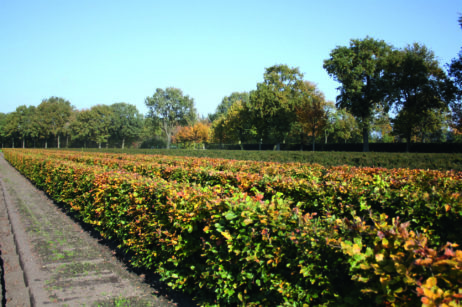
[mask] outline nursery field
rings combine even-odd
[[[454,170],[341,166],[322,166],[318,164],[295,162],[285,163],[199,157],[49,150],[4,149],[4,157],[23,174],[56,201],[64,205],[86,223],[93,225],[104,237],[115,241],[130,255],[132,264],[158,273],[169,286],[192,294],[201,305],[230,305],[351,306],[359,304],[393,306],[459,306],[462,300],[462,251],[459,246],[462,242],[462,172]]]
[[[216,150],[162,149],[86,149],[83,151],[94,152],[101,152],[127,154],[140,154],[181,156],[230,159],[235,160],[241,160],[271,162],[288,162],[313,163],[320,164],[327,167],[346,165],[361,167],[405,168],[415,169],[450,170],[462,171],[462,153],[402,153],[370,152],[366,153],[360,152],[340,152],[326,151],[322,152],[302,151],[266,151]],[[82,149],[73,149],[80,151]]]

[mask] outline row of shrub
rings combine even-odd
[[[410,152],[419,153],[462,153],[462,143],[455,143],[447,142],[445,143],[411,143],[409,150]],[[355,152],[363,152],[363,143],[315,143],[315,151],[322,151],[326,152],[330,151]],[[273,150],[277,146],[274,144],[254,144],[229,144],[225,145],[215,144],[205,144],[206,149],[246,150]],[[407,151],[407,145],[405,142],[401,143],[374,143],[369,143],[369,150],[373,152],[392,152],[403,153]],[[280,144],[280,149],[286,151],[312,151],[312,144],[285,144]]]
[[[237,160],[276,162],[295,162],[315,164],[320,164],[327,167],[346,165],[361,167],[405,168],[416,169],[451,170],[462,171],[462,153],[405,153],[371,152],[366,153],[358,152],[336,152],[330,151],[322,152],[300,151],[252,151],[230,150],[197,150],[175,149],[170,150],[160,149],[86,149],[86,151],[99,152],[139,154],[179,156],[185,156],[205,158],[219,158]]]
[[[193,158],[23,150],[5,150],[4,155],[14,166],[57,201],[62,202],[108,238],[116,240],[132,255],[132,264],[158,272],[169,285],[196,295],[200,304],[239,305],[379,305],[456,304],[461,302],[462,252],[456,248],[461,239],[461,173],[398,169],[394,170],[346,167],[327,168],[317,165],[266,163],[247,163],[214,159],[202,160]]]
[[[317,165],[294,163],[268,163],[180,157],[109,154],[75,154],[75,152],[59,152],[51,153],[43,150],[42,154],[62,160],[71,160],[113,169],[121,169],[150,177],[159,177],[169,181],[199,184],[203,186],[219,185],[234,193],[238,190],[254,197],[261,195],[262,200],[271,200],[273,196],[279,194],[288,204],[297,205],[305,212],[344,214],[345,206],[353,207],[357,214],[367,216],[371,210],[376,214],[384,213],[393,216],[399,216],[403,219],[412,221],[413,229],[428,232],[435,244],[443,243],[448,240],[459,243],[462,226],[459,218],[461,201],[459,192],[462,188],[462,173],[401,169],[359,168],[346,166],[327,168]]]

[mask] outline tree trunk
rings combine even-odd
[[[122,139],[122,144],[121,148],[124,149],[125,143],[125,138]]]
[[[47,149],[47,140],[45,140],[45,149]]]
[[[406,153],[409,153],[410,152],[411,142],[411,138],[412,136],[410,131],[406,133]]]
[[[60,146],[60,137],[58,133],[57,138],[57,147],[59,150]]]
[[[369,152],[369,144],[368,142],[369,132],[367,127],[363,127],[363,152]]]
[[[101,142],[98,142],[98,148],[101,149]]]
[[[312,134],[312,150],[314,153],[315,149],[315,129],[313,125]]]
[[[167,149],[170,149],[171,143],[171,133],[167,133]]]

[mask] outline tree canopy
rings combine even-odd
[[[169,87],[164,90],[157,88],[153,96],[146,98],[145,103],[149,110],[148,117],[152,119],[154,123],[160,127],[166,138],[167,148],[170,148],[172,134],[176,126],[191,124],[196,120],[196,110],[194,104],[194,100],[187,95],[183,95],[183,92],[177,88]]]
[[[387,90],[383,80],[383,75],[386,65],[387,58],[392,51],[392,47],[381,40],[376,40],[367,36],[364,40],[352,39],[349,46],[340,46],[331,51],[330,58],[324,61],[324,67],[330,76],[342,84],[338,89],[341,92],[337,98],[337,107],[347,109],[356,119],[362,130],[363,136],[363,151],[369,151],[368,140],[369,132],[375,110],[378,104],[383,103]]]
[[[51,98],[43,100],[37,108],[37,124],[39,128],[39,135],[46,140],[50,134],[56,138],[57,142],[57,147],[60,148],[60,136],[64,129],[65,125],[68,121],[71,115],[73,108],[68,100],[58,97],[51,97]]]
[[[448,108],[449,103],[453,100],[454,92],[449,80],[436,59],[432,51],[422,45],[416,43],[407,47],[403,50],[395,51],[390,57],[389,64],[384,77],[388,79],[390,86],[388,100],[393,104],[398,115],[394,121],[396,126],[406,139],[408,152],[411,139],[416,127],[424,125],[429,119],[432,112],[441,111]]]
[[[121,141],[121,148],[124,149],[126,141],[132,140],[138,137],[141,131],[143,124],[143,118],[135,106],[130,104],[121,102],[122,103],[115,103],[110,106],[112,110],[111,129],[111,137],[117,141]]]
[[[209,114],[209,120],[213,122],[214,120],[218,119],[221,115],[225,115],[230,107],[237,101],[241,101],[244,103],[248,103],[249,101],[250,96],[248,92],[232,92],[231,95],[224,97],[221,102],[217,107],[215,113],[211,114]]]
[[[53,96],[44,100],[37,106],[20,106],[13,112],[0,115],[0,138],[3,146],[18,146],[18,139],[23,146],[61,146],[61,138],[65,137],[67,146],[106,146],[117,147],[134,146],[170,148],[172,139],[187,146],[212,140],[223,145],[248,144],[250,148],[281,148],[281,144],[299,145],[301,149],[310,137],[313,151],[317,142],[342,142],[363,143],[363,151],[369,151],[369,139],[373,142],[406,142],[409,151],[410,142],[445,141],[461,141],[462,132],[462,51],[447,66],[447,73],[442,69],[433,52],[423,45],[414,44],[398,50],[383,41],[368,37],[361,39],[352,39],[347,46],[336,46],[322,65],[329,75],[340,84],[336,103],[328,101],[315,83],[304,80],[304,76],[297,67],[280,64],[267,67],[264,71],[262,81],[256,84],[256,89],[249,92],[235,91],[221,100],[214,113],[201,120],[195,109],[194,100],[176,87],[157,88],[152,96],[145,97],[144,102],[149,112],[144,116],[138,112],[136,106],[123,102],[106,105],[96,105],[87,110],[76,110],[66,99]],[[462,16],[457,20],[462,28]]]
[[[316,137],[324,128],[327,124],[328,116],[326,107],[326,103],[324,95],[317,87],[315,84],[305,81],[301,87],[301,93],[300,102],[295,105],[295,109],[296,119],[300,126],[301,130],[300,132],[311,136],[312,140],[312,150],[315,151],[315,143]]]
[[[267,68],[264,74],[264,81],[257,84],[257,89],[250,93],[250,106],[253,116],[253,121],[259,138],[263,140],[267,140],[270,134],[274,136],[275,140],[278,145],[283,141],[290,131],[295,118],[295,104],[299,101],[301,94],[301,89],[303,86],[303,77],[298,68],[291,68],[286,65],[277,65]]]

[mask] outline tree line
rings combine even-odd
[[[383,41],[367,37],[363,39],[351,39],[349,46],[339,46],[333,49],[323,65],[328,74],[339,82],[337,102],[328,101],[314,82],[306,80],[299,69],[285,65],[275,65],[265,69],[262,82],[257,83],[255,90],[248,92],[235,92],[223,99],[214,112],[205,117],[198,115],[192,98],[177,88],[156,89],[153,95],[145,98],[148,114],[142,115],[134,105],[122,102],[109,105],[97,105],[85,110],[78,110],[62,97],[52,97],[43,100],[38,106],[20,106],[13,112],[6,114],[0,113],[0,136],[3,147],[90,147],[97,146],[126,147],[167,147],[175,146],[189,147],[207,143],[230,144],[273,144],[276,150],[283,143],[300,144],[301,150],[310,143],[310,149],[315,150],[315,143],[362,142],[364,151],[369,151],[369,141],[386,142],[406,142],[408,151],[411,142],[431,142],[462,141],[462,71],[462,51],[443,69],[432,51],[422,44],[413,44],[401,49],[397,49]]]

